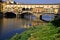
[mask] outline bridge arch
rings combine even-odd
[[[22,11],[25,11],[25,8],[22,8]]]
[[[15,18],[16,16],[16,14],[12,12],[6,12],[4,15],[4,17],[9,18]]]
[[[29,15],[34,15],[30,12],[24,11],[20,14],[21,18],[24,18],[24,16]]]
[[[55,14],[53,13],[42,13],[40,16],[40,20],[47,22],[54,20],[55,16]]]
[[[32,20],[36,18],[36,16],[32,13],[34,12],[22,12],[20,15],[21,18],[29,19],[33,19]]]
[[[4,17],[3,16],[3,12],[0,12],[0,18]]]

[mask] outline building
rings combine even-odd
[[[19,12],[17,11],[26,11],[39,12],[52,12],[57,13],[59,9],[59,4],[7,4],[3,3],[3,10],[4,12],[11,11],[15,12],[15,11]]]
[[[2,0],[0,0],[0,10],[1,12],[2,4]]]
[[[33,13],[53,13],[57,14],[59,10],[60,6],[60,4],[14,4],[14,1],[8,0],[5,2],[0,3],[1,7],[0,6],[0,11],[5,12],[3,13],[9,12],[13,12],[17,14],[17,13],[28,12],[26,11]]]

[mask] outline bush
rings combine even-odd
[[[55,27],[60,27],[60,19],[56,19],[51,22]]]

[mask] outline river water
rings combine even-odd
[[[33,25],[39,25],[40,22],[33,21],[25,19],[17,18],[1,18],[0,21],[0,40],[5,40],[11,37],[17,33],[20,33],[26,30],[27,30],[27,28],[31,27]]]

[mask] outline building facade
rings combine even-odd
[[[2,4],[2,0],[0,0],[0,10],[1,12]]]
[[[53,13],[57,14],[60,8],[60,4],[14,4],[12,0],[6,0],[6,2],[0,2],[0,7],[1,5],[0,10],[1,11],[5,13],[8,12],[20,13],[26,11],[32,12],[35,13]],[[3,0],[1,0],[1,1],[2,1]],[[10,3],[10,1],[11,1],[11,2]]]
[[[11,11],[16,12],[28,11],[35,12],[47,12],[52,13],[50,12],[58,13],[59,8],[59,4],[7,4],[3,3],[3,7],[2,10],[3,12],[7,12]]]

